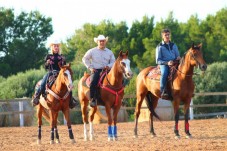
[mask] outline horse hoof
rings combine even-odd
[[[180,136],[175,136],[176,141],[177,140],[180,139]]]
[[[118,141],[118,138],[117,137],[113,137],[113,141]]]
[[[138,138],[138,135],[134,135],[133,138]]]
[[[108,141],[112,141],[114,139],[112,137],[108,137]]]
[[[95,140],[94,137],[90,137],[90,141],[94,141]]]
[[[73,144],[77,142],[73,139],[71,139],[71,144]]]
[[[153,138],[157,136],[155,134],[151,134],[151,138]]]
[[[60,140],[58,138],[56,141],[57,144],[60,144]]]
[[[84,138],[84,141],[88,141],[88,139],[86,138]]]
[[[54,140],[52,140],[51,139],[50,144],[54,144]]]
[[[40,143],[41,145],[41,140],[39,138],[37,141],[38,146]]]
[[[191,139],[193,137],[190,135],[186,135],[187,140],[188,139]]]

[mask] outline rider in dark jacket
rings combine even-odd
[[[45,65],[44,63],[45,69],[49,70],[48,71],[47,74],[45,74],[42,80],[41,85],[36,92],[33,98],[35,98],[32,100],[33,106],[40,104],[39,103],[40,96],[42,93],[44,97],[45,93],[45,88],[48,78],[54,74],[55,73],[59,74],[58,73],[60,70],[59,64],[64,65],[66,64],[65,58],[64,56],[60,54],[60,43],[57,41],[53,41],[50,46],[51,48],[52,54],[48,54],[45,58]],[[72,92],[70,92],[71,100],[70,98],[69,106],[70,108],[74,108],[76,106],[77,102],[72,96]]]

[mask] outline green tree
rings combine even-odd
[[[51,23],[52,19],[48,17],[47,18],[39,13],[38,11],[30,12],[31,13],[21,12],[18,16],[14,16],[14,9],[8,9],[0,8],[0,33],[1,31],[0,38],[0,68],[5,70],[0,70],[0,75],[6,77],[12,74],[23,71],[33,68],[39,68],[42,63],[43,65],[43,59],[45,55],[48,51],[45,47],[45,43],[47,38],[53,33],[53,31]]]

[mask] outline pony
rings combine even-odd
[[[71,143],[75,143],[74,136],[72,131],[70,118],[69,115],[69,101],[70,97],[69,93],[71,92],[73,87],[72,78],[72,71],[70,67],[70,64],[62,66],[60,65],[60,70],[58,75],[52,86],[46,87],[47,95],[45,98],[41,96],[40,98],[40,102],[37,106],[38,128],[38,137],[37,144],[41,144],[41,134],[42,116],[48,120],[50,124],[51,130],[51,137],[50,144],[54,144],[54,134],[56,138],[56,143],[60,143],[58,131],[57,126],[57,122],[58,114],[60,110],[62,111],[66,120],[68,128],[69,136]]]
[[[128,58],[128,52],[127,50],[124,54],[121,50],[118,56],[118,57],[114,63],[113,66],[109,72],[104,72],[103,76],[102,74],[98,85],[99,85],[97,89],[99,90],[99,99],[97,104],[100,105],[105,106],[106,116],[107,114],[108,120],[108,141],[117,140],[117,115],[122,104],[122,100],[124,95],[124,87],[123,82],[124,78],[128,79],[132,79],[133,74],[130,68],[130,61]],[[90,93],[89,87],[84,84],[87,80],[89,80],[90,75],[85,72],[83,77],[80,80],[78,84],[78,97],[80,101],[81,105],[82,117],[84,125],[84,140],[87,141],[88,139],[87,127],[88,121],[87,108],[89,103]],[[94,140],[93,122],[94,116],[97,110],[97,106],[90,109],[89,119],[90,131],[90,141]],[[110,112],[112,108],[113,112]]]
[[[173,66],[175,72],[172,76],[172,80],[169,80],[167,85],[169,85],[169,90],[172,96],[172,103],[174,111],[175,125],[174,127],[175,139],[180,139],[178,124],[179,120],[179,107],[181,100],[184,105],[184,110],[185,128],[186,138],[190,138],[192,137],[189,130],[189,109],[192,96],[193,98],[194,91],[193,72],[195,66],[199,66],[200,70],[204,72],[206,70],[207,66],[203,58],[202,47],[202,42],[197,46],[193,43],[190,49],[186,51],[184,55],[181,59],[178,68]],[[152,137],[156,136],[154,131],[153,120],[153,115],[160,120],[159,116],[154,111],[157,106],[160,95],[160,74],[158,75],[159,79],[153,80],[155,79],[147,78],[151,70],[157,68],[152,66],[144,69],[138,74],[136,81],[136,99],[137,97],[135,112],[135,118],[134,137],[138,137],[137,131],[138,121],[139,116],[142,103],[145,97],[145,99],[150,112],[150,133]]]

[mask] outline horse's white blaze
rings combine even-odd
[[[67,70],[63,73],[67,74],[68,79],[69,83],[68,87],[70,91],[71,89],[72,91],[73,85],[72,78],[70,73],[69,70]]]
[[[132,77],[132,72],[130,66],[130,60],[128,59],[123,59],[122,62],[124,62],[126,66],[125,67],[125,72],[127,77],[130,78]]]

